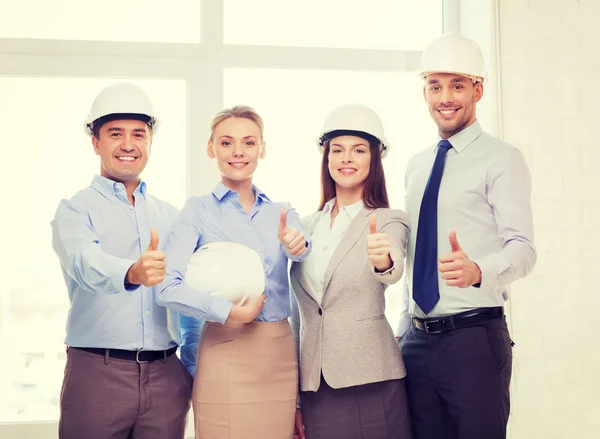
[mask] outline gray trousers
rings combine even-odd
[[[405,384],[405,379],[398,379],[361,385],[338,389],[331,388],[321,374],[321,383],[317,392],[302,392],[302,412],[306,435],[307,439],[411,439]]]
[[[107,358],[71,347],[68,352],[61,394],[61,409],[59,425],[59,439],[183,439],[187,414],[189,410],[193,379],[175,354],[164,359],[140,364],[134,361]]]

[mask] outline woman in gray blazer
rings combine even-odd
[[[322,195],[319,211],[302,220],[303,228],[312,238],[312,252],[303,262],[293,263],[290,276],[297,304],[292,303],[292,323],[299,348],[301,396],[296,418],[296,437],[312,439],[350,438],[377,439],[400,439],[411,438],[404,380],[405,368],[393,332],[384,315],[385,304],[384,293],[387,286],[398,281],[403,273],[406,242],[409,229],[406,213],[389,208],[382,159],[389,147],[384,137],[381,121],[372,109],[358,104],[349,104],[335,109],[327,118],[318,146],[323,154],[321,173]]]

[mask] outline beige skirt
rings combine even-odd
[[[292,439],[296,406],[298,375],[296,349],[291,327],[286,320],[281,322],[253,322],[238,328],[226,327],[218,323],[206,323],[202,331],[198,352],[196,374],[194,380],[192,400],[194,413],[196,439]]]

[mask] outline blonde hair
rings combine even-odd
[[[255,123],[259,127],[261,139],[263,141],[264,122],[260,116],[252,107],[241,105],[237,105],[233,107],[221,110],[212,120],[210,124],[210,132],[211,130],[210,140],[212,140],[216,126],[225,120],[231,118],[240,118],[247,119]]]

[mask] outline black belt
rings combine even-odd
[[[499,317],[503,315],[503,307],[494,307],[490,308],[480,308],[453,315],[434,318],[430,318],[424,319],[416,317],[412,318],[413,325],[418,329],[433,334],[448,332],[457,329],[478,325],[482,323]]]
[[[150,350],[146,351],[142,350],[138,351],[134,351],[117,349],[91,348],[77,347],[70,347],[72,348],[99,355],[124,360],[135,361],[138,363],[144,363],[166,358],[174,354],[177,349],[177,345],[167,350],[157,351]]]

